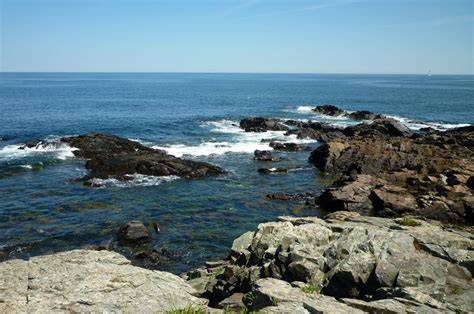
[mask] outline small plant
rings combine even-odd
[[[167,314],[205,314],[206,312],[202,305],[197,306],[187,305],[187,306],[181,309],[174,309],[167,312]]]
[[[412,227],[421,225],[421,223],[417,222],[417,221],[407,217],[405,217],[402,219],[397,221],[397,223],[404,226],[408,226]]]
[[[306,285],[301,288],[302,292],[306,293],[311,294],[315,293],[317,290],[317,288],[313,285]]]

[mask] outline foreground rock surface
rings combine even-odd
[[[139,143],[113,135],[101,133],[89,133],[81,136],[63,138],[62,141],[77,149],[73,152],[77,157],[87,159],[86,168],[92,170],[92,177],[105,178],[112,177],[122,179],[128,174],[139,174],[157,176],[177,176],[185,178],[199,178],[223,174],[225,172],[221,168],[204,162],[200,162],[182,159],[167,154],[163,151],[144,146]]]
[[[126,258],[117,253],[106,251],[75,250],[56,254],[34,257],[27,261],[21,260],[11,260],[0,263],[0,312],[4,313],[17,312],[130,312],[163,312],[180,309],[191,308],[206,308],[206,301],[195,297],[196,291],[180,278],[174,275],[165,272],[148,270],[133,266]]]
[[[247,232],[235,240],[227,260],[214,263],[186,274],[189,283],[214,305],[237,293],[244,293],[243,302],[251,310],[267,310],[271,312],[285,312],[292,308],[293,312],[328,313],[350,313],[369,312],[373,313],[440,312],[468,312],[474,310],[474,284],[471,276],[474,271],[474,237],[472,233],[449,229],[437,222],[431,221],[366,217],[353,212],[335,212],[325,220],[314,217],[280,217],[279,221],[260,224],[255,232]]]

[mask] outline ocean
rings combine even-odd
[[[240,118],[254,116],[329,122],[338,126],[357,123],[346,118],[321,116],[310,111],[318,104],[332,104],[347,110],[367,110],[391,116],[415,130],[425,127],[445,129],[474,123],[474,76],[272,74],[105,73],[0,73],[0,249],[19,256],[42,254],[104,243],[114,238],[121,224],[129,220],[142,220],[147,226],[158,222],[162,232],[153,235],[152,246],[173,252],[173,257],[159,268],[177,273],[188,270],[207,261],[225,257],[234,238],[264,222],[270,221],[281,215],[324,215],[317,210],[298,203],[286,203],[267,200],[265,194],[279,192],[310,192],[316,194],[329,185],[333,178],[321,173],[307,162],[310,151],[276,153],[285,159],[276,165],[293,169],[286,175],[260,175],[256,169],[267,165],[252,160],[255,149],[269,149],[266,139],[275,139],[305,144],[311,149],[320,145],[315,141],[283,136],[283,132],[246,133],[237,126]],[[59,140],[62,136],[78,135],[92,131],[107,132],[138,141],[145,145],[163,149],[176,156],[209,162],[225,169],[228,173],[221,177],[191,180],[168,177],[135,176],[132,181],[101,180],[102,188],[85,187],[80,179],[87,174],[83,161],[74,158],[71,148],[65,145],[18,150],[20,145],[30,139]],[[121,248],[132,255],[137,249]]]

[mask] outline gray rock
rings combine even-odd
[[[182,279],[172,274],[159,271],[154,271],[132,266],[129,260],[117,253],[108,251],[76,250],[57,254],[34,257],[27,261],[21,260],[12,260],[0,263],[0,312],[4,313],[13,312],[147,312],[168,311],[187,308],[206,308],[206,302],[202,299],[195,297],[196,291]]]

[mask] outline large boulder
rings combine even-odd
[[[100,133],[89,133],[81,136],[63,138],[62,141],[77,149],[73,153],[78,157],[88,159],[85,167],[91,171],[91,177],[106,178],[112,177],[120,179],[125,178],[127,174],[139,174],[157,176],[177,176],[187,178],[199,178],[223,174],[225,172],[221,168],[204,162],[200,162],[182,159],[167,154],[163,151],[147,147],[137,142],[129,140],[112,135]]]
[[[369,111],[363,110],[362,111],[358,111],[352,112],[348,114],[348,117],[354,120],[371,120],[383,118],[385,117],[383,115],[374,113]]]
[[[277,131],[287,131],[290,129],[279,120],[277,119],[271,119],[259,117],[255,117],[253,118],[245,118],[240,121],[240,128],[244,129],[247,132],[256,132]]]
[[[411,133],[410,129],[394,119],[388,118],[376,118],[373,122],[369,123],[362,123],[352,126],[346,127],[342,132],[347,136],[354,136],[358,135],[360,136],[377,135],[398,137],[405,136],[409,136]]]
[[[27,260],[11,260],[0,263],[0,312],[4,313],[23,312],[33,313],[68,312],[162,312],[206,308],[206,301],[195,296],[197,292],[181,278],[170,273],[158,271],[153,271],[134,266],[124,257],[117,253],[108,251],[76,250],[49,255],[34,257]]]

